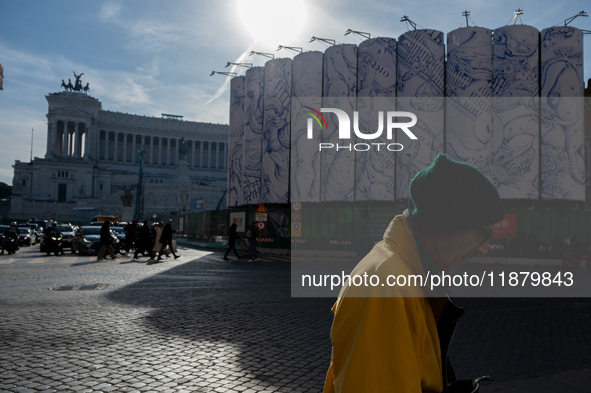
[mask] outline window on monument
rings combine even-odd
[[[210,149],[211,144],[209,142],[205,142],[203,146],[203,168],[209,168]]]
[[[219,144],[218,155],[218,167],[219,169],[223,169],[224,167],[224,151],[225,145],[222,143]]]
[[[105,146],[106,142],[105,131],[103,130],[100,131],[99,140],[99,145],[98,158],[101,159],[106,159],[105,154]]]
[[[176,140],[172,139],[171,139],[169,143],[170,143],[171,155],[169,160],[169,164],[170,166],[174,166],[176,162],[176,154],[178,154],[178,149]]]
[[[58,202],[66,202],[67,194],[67,184],[58,184]]]
[[[200,158],[201,142],[199,141],[196,142],[195,155],[194,166],[196,167],[200,167]]]
[[[22,186],[26,186],[26,179],[22,179]]]
[[[64,122],[62,121],[58,121],[57,126],[56,134],[57,142],[55,147],[57,156],[62,154],[63,135],[64,129]]]
[[[218,144],[217,142],[212,142],[210,145],[210,163],[209,167],[213,169],[217,168],[216,167],[216,162],[215,164],[217,148]]]
[[[85,155],[85,145],[86,137],[85,139],[86,128],[85,123],[79,123],[78,126],[78,132],[79,130],[78,138],[76,138],[76,145],[79,153],[79,157],[84,157]]]

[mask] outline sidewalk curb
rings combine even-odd
[[[187,239],[181,238],[175,238],[177,244],[182,245],[191,246],[219,251],[224,251],[228,249],[228,244],[216,244],[208,243],[193,241]],[[257,247],[257,253],[265,255],[275,255],[286,256],[290,255],[290,249],[277,249]],[[242,249],[237,251],[243,251]]]

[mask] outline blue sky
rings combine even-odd
[[[301,47],[305,50],[323,50],[328,46],[319,42],[309,43],[311,36],[334,39],[339,43],[359,43],[363,40],[354,35],[343,35],[347,29],[368,32],[373,36],[397,37],[411,27],[399,20],[405,15],[422,27],[448,32],[466,25],[461,15],[464,10],[470,10],[470,24],[493,29],[510,23],[515,9],[520,8],[525,12],[517,22],[541,29],[562,24],[566,18],[591,9],[586,1],[524,0],[520,1],[440,0],[355,1],[347,0],[165,0],[116,0],[94,1],[54,0],[0,0],[0,62],[4,67],[4,88],[0,95],[0,181],[12,184],[14,160],[28,162],[31,154],[31,129],[33,129],[33,157],[43,157],[46,149],[46,94],[60,91],[61,80],[74,79],[73,72],[83,73],[82,82],[90,84],[90,95],[100,100],[106,110],[160,117],[161,113],[179,114],[188,120],[227,124],[229,116],[228,79],[222,75],[209,76],[213,71],[244,73],[244,68],[225,67],[228,62],[246,62],[264,66],[266,58],[258,56],[244,56],[252,51],[276,53],[276,57],[293,57],[294,53],[284,50],[276,52],[279,45]],[[591,77],[590,36],[585,36],[585,80]],[[591,17],[577,18],[571,25],[591,31]]]

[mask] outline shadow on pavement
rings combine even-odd
[[[256,380],[266,386],[280,387],[290,391],[299,386],[321,392],[331,353],[330,336],[332,298],[290,298],[290,264],[285,262],[254,263],[223,261],[214,254],[176,267],[109,294],[110,300],[153,309],[144,322],[150,328],[171,336],[182,337],[196,343],[199,350],[186,354],[203,366],[216,367],[221,378],[246,377],[245,381]],[[549,375],[568,370],[585,368],[591,366],[591,299],[477,298],[460,298],[455,303],[467,309],[454,336],[450,356],[459,378],[470,378],[490,374],[499,382]]]
[[[148,307],[152,309],[143,322],[149,327],[167,335],[188,339],[196,345],[186,347],[186,355],[195,363],[204,367],[194,367],[197,374],[213,367],[220,378],[232,380],[241,377],[246,386],[269,386],[282,387],[292,392],[297,385],[320,391],[329,364],[331,347],[329,335],[332,318],[331,307],[335,299],[306,299],[290,298],[290,264],[285,262],[262,262],[252,263],[221,260],[216,254],[189,262],[108,294],[111,300],[139,307]]]

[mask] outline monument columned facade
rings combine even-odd
[[[17,219],[40,218],[54,218],[58,220],[84,222],[97,215],[115,215],[126,221],[132,219],[139,210],[141,218],[152,219],[155,215],[161,218],[193,210],[214,210],[224,197],[227,181],[228,125],[183,121],[181,116],[164,115],[160,118],[135,115],[103,110],[101,102],[86,93],[89,89],[87,84],[83,91],[63,83],[64,91],[47,95],[48,107],[47,120],[48,128],[45,158],[36,157],[30,162],[15,161],[10,217]],[[140,179],[140,160],[142,169],[140,206],[136,206]],[[81,86],[78,76],[76,86]]]

